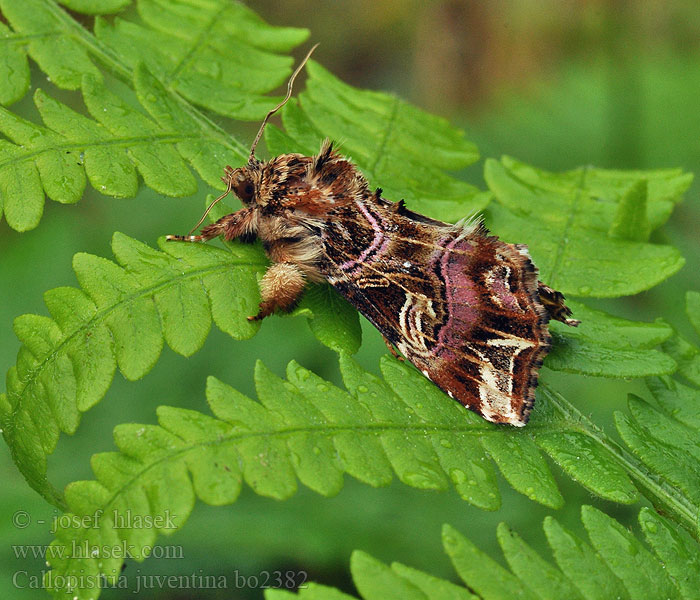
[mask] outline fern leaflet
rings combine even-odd
[[[241,164],[248,152],[183,96],[204,107],[237,118],[260,118],[276,100],[265,95],[288,77],[292,59],[278,53],[287,52],[307,37],[306,30],[270,27],[243,5],[222,0],[215,2],[192,0],[175,4],[153,0],[138,0],[139,16],[146,25],[120,19],[112,26],[97,18],[94,36],[51,0],[29,0],[20,3],[2,0],[0,9],[14,31],[1,24],[0,64],[13,73],[12,84],[0,99],[9,104],[21,98],[29,87],[29,74],[23,47],[59,88],[82,89],[84,101],[96,123],[69,109],[37,89],[35,100],[47,127],[22,120],[7,109],[0,110],[0,131],[14,143],[0,139],[0,209],[13,229],[24,231],[37,227],[43,212],[44,194],[58,202],[77,202],[84,192],[86,176],[95,189],[108,196],[134,196],[138,187],[137,170],[146,184],[164,195],[186,195],[196,192],[195,181],[182,159],[188,161],[209,184],[220,187],[220,170],[226,163]],[[155,123],[106,90],[101,81],[101,66],[132,87],[146,109],[154,113]],[[101,11],[95,2],[72,2],[71,7],[92,14]],[[217,94],[239,99],[226,108],[216,101]],[[255,75],[240,68],[243,63],[258,64]],[[146,66],[133,59],[132,50],[146,58]],[[117,10],[121,3],[112,1],[111,9]],[[164,52],[175,44],[177,53]]]
[[[360,598],[369,600],[389,598],[419,600],[497,600],[516,597],[531,600],[573,600],[617,598],[639,600],[654,598],[695,600],[700,597],[700,551],[697,544],[665,519],[647,508],[641,509],[638,519],[646,545],[614,519],[591,506],[582,506],[581,516],[590,544],[566,529],[550,516],[544,522],[544,529],[553,554],[555,564],[539,555],[514,531],[502,522],[497,529],[498,541],[509,568],[504,568],[451,526],[444,525],[442,538],[445,551],[466,588],[396,562],[388,566],[364,552],[357,551],[351,556],[350,569]],[[265,590],[265,600],[350,600],[354,597],[329,587],[311,583],[294,593],[279,589]]]

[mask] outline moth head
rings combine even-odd
[[[223,179],[227,186],[241,201],[245,207],[265,209],[269,205],[278,205],[281,198],[301,189],[301,182],[306,173],[307,163],[312,159],[296,154],[284,154],[265,162],[254,159],[250,160],[247,165],[236,169],[227,166]]]
[[[291,97],[294,80],[319,44],[315,44],[311,49],[290,77],[287,87],[287,94],[281,103],[267,113],[254,140],[250,150],[249,159],[246,166],[235,169],[231,167],[226,167],[223,180],[227,185],[226,191],[214,200],[210,204],[198,222],[188,235],[198,228],[215,205],[232,191],[237,195],[244,205],[258,204],[264,206],[268,203],[267,199],[261,200],[261,196],[267,198],[267,194],[261,194],[261,187],[264,179],[262,171],[262,163],[255,156],[255,150],[270,117],[276,113]],[[267,189],[275,185],[270,186],[268,181]]]

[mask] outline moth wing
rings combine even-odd
[[[507,244],[492,236],[479,224],[450,225],[433,221],[427,222],[375,204],[359,203],[355,210],[329,222],[324,234],[325,274],[329,281],[411,362],[446,393],[489,421],[520,426],[526,425],[533,404],[538,370],[550,346],[546,311],[539,299],[537,273],[525,246]]]

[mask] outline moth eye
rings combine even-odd
[[[234,189],[237,196],[245,203],[250,203],[253,198],[255,190],[253,183],[249,180],[245,179],[241,179],[235,184]]]

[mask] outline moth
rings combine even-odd
[[[307,61],[314,47],[290,78],[285,99],[266,116],[252,146],[247,165],[238,168],[226,167],[222,178],[228,188],[208,209],[193,231],[197,229],[214,203],[233,191],[244,207],[203,228],[199,235],[169,235],[168,240],[199,243],[222,235],[225,240],[259,240],[272,263],[260,281],[261,300],[258,313],[247,318],[259,321],[277,311],[290,311],[308,283],[327,281],[379,330],[395,357],[398,351],[450,397],[492,422],[524,427],[534,403],[539,368],[552,343],[547,324],[551,318],[576,327],[563,295],[540,282],[526,245],[506,243],[491,235],[479,220],[465,220],[451,225],[408,210],[403,201],[391,202],[383,197],[381,188],[372,190],[359,169],[324,140],[317,155],[284,154],[263,162],[255,157],[255,149],[268,119],[290,99],[295,77]]]

